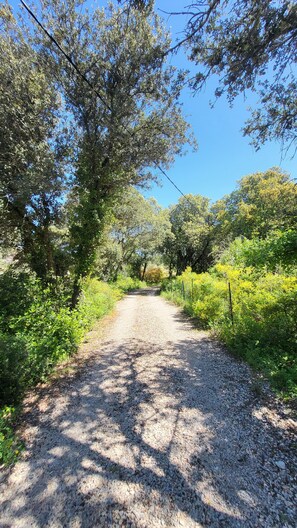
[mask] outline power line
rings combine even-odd
[[[174,182],[166,173],[159,165],[156,165],[157,168],[168,180],[177,190],[191,205],[193,205],[186,196],[179,188]]]
[[[96,88],[92,85],[85,75],[83,74],[75,63],[69,55],[65,51],[60,45],[57,41],[41,23],[36,16],[24,1],[25,0],[21,0],[21,2],[25,8],[29,13],[38,25],[44,32],[48,37],[56,46],[75,70],[78,74],[88,85],[95,93],[104,105],[111,111],[111,109],[107,102],[103,98]]]
[[[85,75],[81,72],[79,68],[69,55],[65,51],[62,47],[46,28],[42,24],[37,17],[24,1],[25,0],[21,0],[22,4],[37,24],[43,31],[51,41],[59,50],[75,70],[79,76],[83,79],[94,92],[107,109],[111,112],[111,108],[95,87],[92,84]],[[156,163],[155,166],[167,179],[175,188],[186,200],[192,207],[193,205],[183,192],[179,188],[174,182],[161,167]]]

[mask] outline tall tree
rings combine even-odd
[[[209,199],[201,196],[189,194],[180,198],[178,203],[170,209],[169,216],[171,224],[171,234],[166,237],[163,246],[163,251],[166,262],[171,270],[175,268],[178,274],[182,273],[187,266],[191,266],[193,271],[200,272],[206,271],[211,262],[212,224],[212,217],[209,206]]]
[[[126,9],[110,6],[108,10],[100,10],[90,13],[87,8],[82,8],[82,2],[74,0],[66,1],[52,0],[43,2],[43,19],[52,30],[58,42],[73,59],[77,67],[88,79],[95,90],[91,88],[47,39],[43,43],[44,54],[53,62],[53,72],[59,69],[60,83],[65,100],[79,127],[78,150],[76,162],[75,187],[79,204],[73,218],[73,224],[71,229],[73,250],[76,259],[74,304],[77,298],[79,278],[88,272],[94,260],[99,239],[103,229],[106,212],[116,197],[129,185],[145,185],[152,177],[151,168],[157,165],[168,166],[175,155],[180,153],[187,140],[187,125],[183,119],[178,101],[184,75],[176,74],[174,67],[165,67],[164,54],[171,42],[158,17],[136,8]]]
[[[54,271],[55,266],[50,228],[51,224],[57,220],[61,195],[63,191],[63,177],[62,162],[64,149],[58,129],[60,100],[52,83],[39,65],[38,55],[24,39],[7,4],[2,4],[0,10],[0,189],[0,204],[1,244],[16,246],[21,256],[40,277],[45,278]]]
[[[105,242],[99,249],[99,266],[106,277],[115,279],[118,273],[122,271],[129,266],[141,279],[144,274],[147,266],[150,260],[154,259],[160,250],[162,244],[170,230],[170,224],[167,210],[161,208],[154,199],[145,199],[135,188],[130,188],[124,194],[120,201],[114,206]],[[102,263],[104,266],[102,270]]]
[[[237,189],[215,204],[214,203],[213,209],[216,219],[217,238],[222,240],[231,239],[241,236],[248,238],[258,237],[265,238],[274,230],[296,229],[297,225],[297,185],[290,179],[289,175],[277,168],[273,168],[263,173],[257,173],[246,176],[239,181]]]

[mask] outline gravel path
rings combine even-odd
[[[178,308],[167,303],[152,290],[132,293],[119,303],[116,317],[106,326],[104,337],[91,339],[92,356],[78,376],[40,393],[25,420],[24,434],[27,439],[27,451],[0,486],[0,527],[49,527],[60,528],[123,527],[144,528],[167,527],[296,527],[297,513],[293,502],[296,497],[296,455],[293,450],[295,423],[286,408],[266,394],[260,393],[248,367],[233,359],[203,333],[194,329]]]

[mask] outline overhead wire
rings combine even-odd
[[[97,89],[93,85],[88,79],[85,74],[81,72],[81,71],[77,65],[70,56],[62,47],[57,41],[54,37],[45,27],[39,20],[32,10],[29,7],[24,0],[21,0],[21,2],[24,7],[39,27],[40,27],[50,40],[59,50],[66,59],[71,65],[79,76],[86,82],[90,89],[94,92],[105,107],[111,112],[111,108]],[[192,207],[194,205],[168,175],[162,167],[156,163],[154,163],[155,166],[166,178],[185,199]]]
[[[111,108],[98,91],[90,82],[87,77],[83,74],[75,63],[69,55],[65,51],[57,41],[38,19],[36,16],[26,3],[22,0],[21,1],[22,4],[38,25],[55,45],[60,51],[67,60],[70,63],[77,73],[88,85],[95,93],[102,103],[111,111]]]

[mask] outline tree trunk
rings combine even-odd
[[[170,260],[169,269],[169,279],[172,279],[173,269],[173,265],[171,261]]]
[[[80,295],[81,289],[79,285],[79,280],[77,279],[76,278],[73,287],[71,302],[71,308],[72,310],[75,309],[78,303]]]
[[[144,280],[144,279],[147,267],[147,262],[145,262],[144,265],[142,274],[141,279],[143,282]]]

